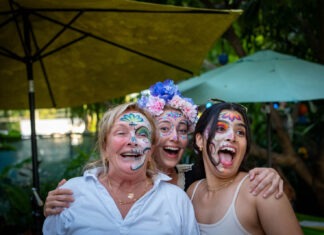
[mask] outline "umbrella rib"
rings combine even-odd
[[[1,46],[0,49],[1,50],[5,51],[3,52],[0,51],[0,55],[2,55],[11,59],[14,59],[18,61],[24,62],[23,58],[22,58],[18,55],[7,49]]]
[[[16,16],[12,17],[14,18],[14,20],[18,34],[21,44],[22,48],[23,47],[25,55],[27,55],[28,54],[27,49],[25,46],[24,40],[22,35],[21,32],[17,19],[17,17]],[[14,10],[13,3],[14,2],[10,1],[10,7],[12,12],[17,12],[15,11]],[[23,18],[25,14],[28,14],[25,12],[24,11]],[[27,15],[26,18],[28,18]]]
[[[47,20],[54,23],[65,27],[82,34],[98,40],[115,46],[122,49],[138,55],[152,60],[168,66],[184,72],[189,74],[190,75],[195,75],[192,71],[170,63],[154,57],[135,50],[119,44],[100,37],[90,33],[88,33],[82,30],[69,25],[67,25],[61,22],[51,18],[43,15],[36,12],[31,13]]]
[[[0,24],[0,28],[1,28],[11,22],[11,21],[15,18],[11,17],[7,19]]]
[[[41,57],[39,60],[41,67],[45,80],[48,90],[52,103],[53,107],[56,107],[56,104],[54,96],[52,90],[50,82],[49,82],[45,67],[44,63]],[[30,25],[30,30],[32,37],[33,42],[37,51],[39,51],[39,48],[34,31],[32,27],[32,25]]]
[[[34,56],[37,57],[44,51],[46,50],[46,48],[52,44],[58,37],[64,33],[65,30],[66,32],[67,27],[64,26],[63,29],[62,29],[58,32],[57,33],[50,41],[49,39],[49,42],[45,44],[43,48],[39,50],[38,51]],[[79,12],[76,16],[72,18],[70,22],[67,23],[67,25],[71,25],[76,20],[83,14],[83,12]],[[55,51],[57,51],[56,49]],[[47,54],[49,54],[48,52]]]
[[[67,47],[81,40],[82,40],[88,36],[86,35],[82,35],[82,36],[67,43],[48,52],[43,54],[43,55],[36,57],[40,59],[41,59],[46,57],[50,55]]]

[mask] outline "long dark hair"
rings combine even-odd
[[[199,156],[197,159],[197,165],[200,169],[200,171],[204,172],[204,167],[202,157],[202,153],[197,145],[196,140],[196,134],[201,134],[203,137],[205,131],[208,126],[210,130],[208,134],[207,145],[209,147],[215,135],[217,126],[218,118],[221,111],[226,109],[235,111],[239,112],[242,116],[245,124],[246,124],[246,132],[247,146],[245,154],[239,170],[243,171],[247,171],[246,163],[247,159],[251,146],[251,133],[250,128],[249,121],[246,110],[242,105],[234,103],[223,102],[214,104],[210,107],[205,110],[199,119],[196,125],[193,137],[193,146],[195,151]],[[207,152],[208,156],[211,156],[210,150],[207,146]]]

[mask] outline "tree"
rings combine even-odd
[[[319,43],[324,40],[324,1],[318,0],[303,1],[299,0],[283,0],[279,1],[263,0],[178,0],[158,1],[147,1],[150,2],[186,6],[223,9],[243,9],[244,13],[224,34],[222,38],[211,52],[208,58],[212,63],[218,63],[218,56],[222,53],[226,53],[234,58],[242,57],[263,49],[269,49],[288,54],[294,55],[300,58],[319,63],[324,64],[324,44]],[[297,122],[298,118],[295,115],[294,124],[295,130],[307,133],[302,136],[296,132],[291,136],[284,124],[285,115],[280,114],[277,110],[273,110],[273,114],[271,117],[272,127],[276,137],[274,143],[276,147],[271,154],[274,166],[280,172],[288,176],[282,176],[290,180],[295,188],[299,185],[306,185],[317,201],[320,208],[317,212],[323,216],[324,209],[324,201],[320,199],[324,198],[324,138],[320,128],[323,127],[323,100],[315,102],[311,102],[308,106],[314,105],[319,109],[315,112],[309,112],[310,124],[302,125]],[[251,154],[261,159],[266,159],[267,151],[262,140],[266,138],[263,131],[263,137],[253,144]],[[296,110],[300,104],[291,104],[291,110]],[[299,153],[299,149],[304,149],[304,154]],[[304,187],[299,191],[305,191]]]

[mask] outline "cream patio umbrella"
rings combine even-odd
[[[225,11],[189,8],[152,4],[123,0],[14,0],[0,0],[0,109],[21,109],[30,108],[33,173],[33,187],[35,192],[39,191],[39,184],[36,135],[35,128],[35,108],[66,107],[102,101],[121,96],[144,89],[154,82],[171,78],[177,81],[196,75],[209,49],[239,15],[241,11]],[[35,205],[34,212],[37,221],[40,216],[40,206]],[[38,223],[35,230],[40,232]]]

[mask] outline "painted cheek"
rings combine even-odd
[[[188,135],[187,134],[185,135],[180,135],[181,140],[186,141],[188,140]]]
[[[219,149],[220,143],[221,142],[214,139],[213,140],[210,146],[210,148],[211,160],[214,165],[218,165],[218,164],[220,160],[218,156],[217,148],[218,149]]]
[[[138,150],[141,155],[140,157],[137,157],[131,165],[131,170],[135,171],[139,169],[144,166],[145,161],[151,149],[151,143],[148,139],[144,138],[139,141],[139,148]]]

